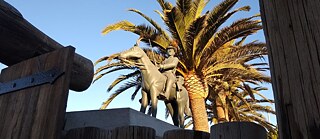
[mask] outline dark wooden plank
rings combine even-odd
[[[122,127],[118,127],[111,131],[112,133],[112,139],[155,139],[155,130],[153,128],[140,126],[124,126]]]
[[[320,29],[319,25],[320,21],[320,2],[317,0],[260,0],[260,7],[262,14],[263,27],[266,38],[267,46],[269,50],[269,57],[271,70],[273,89],[276,102],[277,117],[280,134],[280,138],[284,139],[291,138],[297,139],[304,138],[315,138],[319,137],[320,127],[320,71]]]
[[[63,46],[39,30],[27,21],[23,17],[16,9],[4,1],[0,1],[0,62],[8,66],[12,65],[33,57],[56,50],[64,47]],[[93,77],[93,63],[88,59],[78,54],[75,54],[74,59],[72,71],[72,78],[70,88],[75,91],[82,91],[88,88],[91,84]]]
[[[46,84],[6,94],[0,95],[0,139],[7,139],[55,139],[60,138],[60,134],[63,127],[65,110],[67,101],[71,71],[75,49],[71,47],[62,48],[53,52],[30,59],[2,70],[0,78],[0,82],[6,82],[37,73],[41,71],[46,71],[55,67],[65,72],[62,76],[57,79],[53,84]]]
[[[226,123],[222,123],[214,125],[211,128],[211,132],[210,139],[267,139],[267,133],[265,128],[257,124],[250,122],[228,122]]]
[[[111,139],[112,132],[110,131],[112,130],[106,130],[101,128],[93,127],[83,127],[85,128],[80,128],[72,129],[68,131],[66,137],[63,139]]]
[[[191,130],[186,130],[180,129],[182,130],[177,129],[179,130],[170,130],[165,132],[163,136],[163,139],[208,139],[210,138],[210,134],[206,132]]]

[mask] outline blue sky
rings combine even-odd
[[[161,9],[155,0],[103,0],[86,1],[72,0],[57,0],[53,1],[33,0],[23,1],[25,0],[5,0],[10,4],[17,8],[28,21],[43,32],[64,46],[71,45],[75,47],[77,53],[95,62],[98,58],[128,49],[134,44],[138,36],[128,32],[120,31],[111,32],[111,33],[105,36],[101,35],[101,31],[105,26],[125,19],[136,24],[147,23],[143,18],[136,14],[131,12],[128,12],[127,9],[132,8],[138,9],[147,15],[160,22],[160,17],[153,11]],[[120,73],[115,73],[103,78],[90,86],[90,88],[83,92],[76,92],[70,91],[67,107],[67,111],[71,111],[94,110],[98,109],[104,100],[107,99],[110,93],[105,92],[108,86]],[[139,110],[140,106],[137,100],[141,97],[139,93],[134,101],[130,101],[132,89],[125,93],[119,96],[110,104],[109,108],[117,108],[128,107]],[[236,8],[245,5],[251,6],[251,11],[237,14],[233,19],[237,19],[254,15],[259,13],[258,0],[241,0],[236,6]],[[169,117],[167,121],[164,118],[165,108],[163,102],[159,102],[158,114],[157,118],[164,120],[170,123],[171,121]],[[261,31],[249,39],[264,41],[263,31]],[[221,0],[211,0],[205,11],[209,10]],[[271,91],[266,92],[266,96],[270,98],[273,97]],[[275,121],[274,117],[272,117],[271,121]]]

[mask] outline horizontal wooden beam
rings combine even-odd
[[[0,62],[8,66],[13,65],[30,58],[50,52],[65,47],[60,44],[39,30],[22,17],[19,11],[9,4],[4,1],[0,1]],[[71,77],[70,89],[76,91],[82,91],[88,88],[92,82],[93,76],[93,66],[92,61],[78,54],[75,54],[74,59]]]

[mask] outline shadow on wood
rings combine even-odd
[[[106,130],[102,128],[92,127],[85,127],[72,129],[68,131],[67,132],[66,137],[63,139],[155,139],[155,131],[153,128],[140,126],[122,126],[124,127],[119,127],[112,130]]]
[[[208,139],[210,138],[210,134],[206,132],[190,130],[186,130],[180,129],[182,130],[178,129],[180,130],[170,130],[165,132],[163,136],[163,139]]]
[[[260,0],[260,8],[263,27],[267,45],[272,79],[272,83],[276,106],[277,118],[279,129],[279,135],[280,139],[320,139],[320,133],[320,62],[320,29],[319,25],[320,21],[320,0]]]
[[[229,122],[227,123],[222,123],[215,125],[214,124],[211,128],[211,135],[210,139],[267,139],[267,133],[265,129],[261,126],[257,124],[250,122]]]
[[[78,128],[72,129],[68,131],[66,137],[63,139],[113,139],[111,138],[112,132],[109,130],[105,130],[101,128],[93,127],[85,127],[83,128]]]
[[[135,126],[125,126],[123,127],[119,127],[112,130],[112,139],[155,139],[155,134],[156,134],[154,129],[149,127]]]

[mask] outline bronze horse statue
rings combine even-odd
[[[158,67],[153,64],[145,52],[139,47],[136,45],[128,50],[124,51],[119,54],[118,59],[124,62],[124,63],[133,64],[139,68],[142,76],[141,93],[142,93],[141,104],[140,112],[145,113],[146,108],[151,100],[151,111],[152,111],[151,115],[156,118],[157,110],[157,106],[159,93],[164,90],[166,82],[166,78],[158,69]],[[177,88],[175,84],[172,88],[170,88],[171,92],[167,101],[164,102],[172,118],[174,125],[178,126],[182,128],[184,127],[184,113],[190,117],[191,114],[189,107],[189,102],[188,93],[182,89],[178,90],[178,95],[177,92]]]

